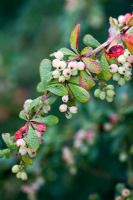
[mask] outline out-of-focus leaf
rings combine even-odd
[[[41,93],[45,91],[45,84],[44,86],[43,82],[39,82],[37,86],[37,92]]]
[[[68,92],[65,86],[61,84],[58,83],[58,84],[49,85],[47,88],[48,91],[58,96],[62,96],[67,95]]]
[[[88,75],[85,71],[81,71],[80,74],[80,86],[87,90],[89,90],[93,87],[95,86],[95,82],[92,77]]]
[[[14,151],[17,149],[16,144],[13,139],[13,137],[9,134],[11,133],[4,133],[3,132],[2,137],[4,141],[7,146],[8,147]]]
[[[78,45],[78,40],[80,32],[80,24],[77,24],[74,28],[71,34],[70,39],[70,44],[72,49],[77,53]]]
[[[79,86],[72,84],[68,83],[70,84],[68,84],[70,89],[73,94],[73,95],[79,102],[84,103],[88,102],[90,98],[90,96],[88,92],[83,88]]]
[[[6,149],[0,150],[0,158],[4,157],[9,158],[10,156],[10,149],[8,148]]]
[[[92,58],[83,57],[82,59],[85,64],[86,64],[86,68],[91,72],[97,74],[99,74],[100,73],[102,69],[100,65],[97,61],[92,59]]]
[[[84,36],[83,41],[84,44],[89,47],[95,48],[99,46],[100,44],[92,35],[88,34]]]
[[[23,109],[21,112],[20,110],[19,116],[21,119],[26,120],[27,120],[27,117]]]
[[[47,88],[48,83],[51,79],[51,73],[50,75],[51,69],[52,68],[51,61],[49,59],[45,59],[41,61],[40,66],[40,73],[41,81],[45,90],[46,86]]]
[[[69,55],[77,56],[73,51],[67,48],[61,48],[60,51],[62,51],[64,55],[71,56]]]
[[[59,121],[58,117],[57,117],[53,115],[50,115],[46,117],[37,117],[34,121],[46,124],[48,126],[52,126],[58,123]]]
[[[104,80],[109,80],[112,76],[111,72],[109,70],[109,65],[104,54],[102,54],[100,60],[101,68],[102,66],[102,71],[99,75],[100,78]]]

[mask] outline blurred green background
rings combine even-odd
[[[0,160],[0,200],[28,200],[88,200],[113,200],[118,192],[119,183],[125,184],[125,187],[133,188],[133,119],[133,96],[132,91],[133,81],[121,88],[117,88],[117,96],[115,102],[110,104],[98,101],[92,97],[91,102],[85,105],[79,106],[80,112],[71,121],[67,120],[60,114],[61,119],[59,125],[49,129],[46,135],[44,135],[44,144],[40,150],[33,166],[28,169],[30,176],[28,183],[23,183],[12,175],[10,169],[15,161],[15,156],[8,160],[4,159]],[[69,46],[69,38],[71,30],[76,23],[81,23],[81,38],[86,33],[92,33],[101,43],[107,39],[109,25],[108,20],[109,16],[115,17],[132,11],[132,0],[53,0],[11,0],[0,1],[0,133],[9,131],[13,134],[24,122],[18,118],[18,114],[21,109],[25,99],[37,97],[36,86],[39,80],[39,65],[40,61],[54,51],[61,47]],[[53,112],[59,116],[57,103],[53,108]],[[5,147],[0,137],[0,149]]]

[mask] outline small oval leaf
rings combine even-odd
[[[78,40],[80,32],[80,24],[77,24],[73,30],[70,37],[70,44],[72,49],[77,53],[78,45]]]
[[[109,80],[112,76],[111,72],[109,70],[109,65],[104,54],[102,54],[100,60],[101,68],[102,66],[102,71],[99,75],[100,78],[104,80]]]
[[[84,103],[88,102],[90,98],[90,96],[88,92],[83,88],[79,86],[72,84],[69,83],[68,85],[70,89],[73,94],[73,95],[79,102]]]
[[[87,90],[89,90],[93,87],[95,86],[95,82],[92,77],[88,75],[85,71],[81,71],[80,74],[80,86]]]
[[[61,84],[51,84],[53,85],[49,85],[47,88],[48,91],[58,96],[62,96],[67,95],[68,92],[65,86]]]

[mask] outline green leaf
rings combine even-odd
[[[90,96],[88,92],[83,88],[79,86],[72,84],[69,83],[68,85],[73,94],[73,95],[79,102],[84,103],[88,102],[90,98]]]
[[[26,142],[29,148],[31,148],[35,150],[36,151],[39,147],[40,146],[39,139],[34,129],[30,126],[29,127],[28,134],[26,138]]]
[[[7,158],[11,157],[10,156],[10,149],[8,148],[6,149],[0,150],[0,158],[6,157]]]
[[[92,59],[92,58],[83,57],[82,59],[85,64],[86,64],[86,68],[91,72],[97,74],[99,74],[101,71],[102,70],[100,65],[97,61]]]
[[[13,137],[8,133],[4,133],[3,132],[2,137],[4,141],[8,148],[9,147],[11,150],[16,151],[17,149],[17,147],[15,142],[14,141]]]
[[[36,99],[32,100],[32,101],[29,105],[29,110],[30,110],[41,105],[42,103],[42,96],[37,97]]]
[[[62,96],[67,95],[68,92],[65,86],[61,84],[52,84],[54,85],[49,85],[47,88],[48,91],[58,96]]]
[[[71,56],[69,55],[77,56],[73,51],[67,48],[61,48],[60,51],[62,51],[64,55]]]
[[[46,124],[48,126],[52,126],[58,123],[59,121],[59,120],[56,116],[52,115],[50,115],[46,117],[37,117],[34,121]]]
[[[78,76],[74,77],[71,77],[69,81],[67,82],[72,83],[79,85],[80,79],[80,77]]]
[[[89,90],[93,87],[95,86],[95,82],[92,77],[88,75],[85,71],[81,71],[80,74],[80,86],[87,90]]]
[[[23,109],[21,112],[20,110],[19,116],[20,118],[27,121],[27,117]]]
[[[48,59],[45,59],[41,61],[40,66],[40,76],[42,84],[45,90],[46,86],[47,88],[48,83],[51,79],[51,72],[50,74],[52,66],[51,63],[52,62]]]
[[[45,101],[47,105],[51,105],[57,100],[57,96],[53,95],[51,96],[49,96]]]
[[[70,44],[72,49],[77,53],[78,45],[78,40],[80,32],[80,24],[77,24],[74,28],[71,34],[70,39]]]
[[[45,86],[43,82],[39,82],[37,86],[37,92],[41,93],[44,92],[46,87]]]
[[[109,70],[109,65],[104,54],[102,54],[100,59],[100,63],[102,68],[102,71],[99,75],[100,78],[107,81],[108,80],[112,77],[112,75],[110,71]]]
[[[82,49],[81,54],[82,55],[84,55],[90,51],[92,51],[92,48],[90,47],[86,47]]]
[[[85,35],[83,39],[83,43],[87,46],[94,48],[97,48],[100,44],[92,35],[88,34],[86,35]]]

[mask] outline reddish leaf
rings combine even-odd
[[[108,51],[106,52],[109,57],[118,57],[124,53],[124,49],[123,46],[118,44],[119,45],[115,45],[108,49]]]
[[[133,26],[133,14],[131,15],[132,14],[127,14],[130,16],[127,17],[126,24],[130,26]]]
[[[94,85],[95,87],[95,82],[92,77],[88,75],[85,71],[81,71],[80,74],[80,86],[87,90],[90,90]]]
[[[122,37],[124,43],[129,51],[133,54],[133,34],[123,34]]]
[[[78,49],[78,40],[80,32],[80,24],[77,24],[73,30],[70,37],[70,43],[71,47],[74,51]]]
[[[100,65],[97,61],[90,58],[85,57],[83,58],[82,59],[85,64],[86,64],[86,68],[91,72],[97,74],[99,74],[100,73],[102,69]]]

